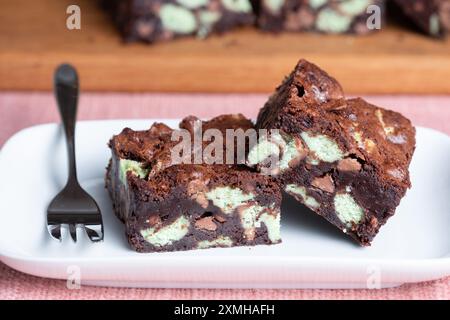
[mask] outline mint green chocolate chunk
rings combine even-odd
[[[279,149],[278,145],[266,139],[264,139],[264,140],[258,143],[257,145],[252,148],[248,155],[248,164],[251,165],[256,165],[263,162],[263,161],[267,159],[271,156],[274,155],[278,155],[280,150]]]
[[[438,36],[440,32],[440,23],[439,16],[438,14],[434,14],[430,16],[429,27],[430,25],[430,34],[435,35],[433,36]]]
[[[275,204],[273,204],[268,208],[258,205],[249,206],[241,211],[241,224],[245,231],[246,236],[253,240],[255,233],[255,228],[260,228],[262,223],[266,226],[268,237],[271,242],[275,243],[281,241],[280,228],[280,214],[278,210],[275,210]],[[277,214],[269,214],[269,208],[273,212]]]
[[[368,7],[372,2],[371,0],[347,0],[349,1],[342,2],[339,6],[340,10],[345,13],[351,16],[355,16],[360,14],[365,13]]]
[[[158,229],[158,228],[151,227],[147,229],[143,229],[140,233],[145,240],[155,246],[162,247],[173,243],[182,239],[188,233],[190,224],[189,220],[185,216],[181,216],[170,224]]]
[[[231,11],[246,13],[250,13],[252,10],[252,8],[249,0],[222,0],[222,3],[225,8]]]
[[[281,172],[289,168],[289,163],[293,160],[299,156],[299,151],[297,148],[296,143],[294,138],[290,137],[288,137],[285,141],[284,151],[279,164]]]
[[[187,8],[191,9],[195,9],[200,7],[205,6],[208,4],[209,0],[176,0],[178,3]]]
[[[308,147],[311,152],[314,152],[315,156],[320,160],[326,162],[334,162],[340,160],[344,157],[344,154],[335,141],[328,136],[319,134],[315,135],[308,132],[302,132],[301,137]]]
[[[311,8],[316,9],[324,5],[327,1],[328,0],[309,0],[309,4]]]
[[[228,214],[232,214],[235,209],[241,205],[246,203],[249,201],[254,199],[255,195],[251,193],[245,193],[240,189],[236,188],[232,188],[228,187],[218,187],[206,193],[206,198],[211,201],[212,201],[214,205],[221,209],[224,213]]]
[[[197,22],[195,17],[193,13],[189,10],[183,7],[171,4],[162,5],[159,14],[160,18],[164,29],[177,33],[182,34],[187,34],[191,33],[195,31],[197,27]]]
[[[199,19],[199,28],[197,34],[198,37],[203,38],[207,36],[210,32],[214,25],[216,23],[220,20],[221,16],[222,15],[218,12],[214,11],[210,11],[204,10],[205,11],[200,11],[198,15]]]
[[[223,236],[219,236],[219,237],[213,240],[203,240],[198,242],[197,247],[197,248],[202,249],[204,249],[214,247],[230,247],[233,245],[233,241],[229,237]]]
[[[306,206],[312,209],[317,209],[321,206],[320,205],[314,197],[310,196],[307,194],[307,190],[304,186],[300,186],[295,184],[288,184],[285,188],[286,192],[296,196],[301,197],[300,198]]]
[[[141,178],[145,178],[150,170],[143,168],[141,163],[133,160],[124,159],[120,159],[119,164],[119,177],[122,183],[126,184],[126,173],[129,171]]]
[[[279,12],[285,2],[285,0],[263,0],[266,7],[269,8],[272,12],[277,13]]]
[[[352,21],[352,17],[342,15],[331,9],[327,8],[320,11],[317,18],[316,23],[316,28],[321,31],[331,33],[342,33],[348,31],[350,27]]]
[[[334,199],[334,205],[337,215],[342,222],[348,225],[351,225],[351,222],[357,224],[361,222],[364,216],[364,211],[357,203],[351,195],[347,193],[337,194]]]

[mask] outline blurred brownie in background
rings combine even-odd
[[[422,30],[432,36],[436,37],[440,37],[444,36],[450,32],[450,0],[393,0],[401,9],[405,14],[408,17]]]
[[[383,21],[384,0],[251,0],[257,15],[257,23],[260,28],[267,31],[277,32],[284,31],[316,31],[326,33],[348,33],[365,34],[377,28],[369,28],[367,22],[369,18],[373,13],[371,10],[368,11],[369,6],[374,5],[378,6],[380,14],[379,20]]]
[[[200,37],[204,37],[211,33],[223,33],[238,26],[254,24],[254,17],[250,0],[104,0],[103,5],[112,15],[115,22],[122,34],[125,41],[142,41],[151,43],[156,41],[167,40],[183,36],[196,35]]]

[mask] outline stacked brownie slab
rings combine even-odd
[[[255,126],[242,115],[225,115],[204,122],[191,115],[180,122],[180,129],[174,130],[162,124],[155,124],[147,131],[135,131],[127,128],[110,140],[112,158],[107,171],[106,183],[112,198],[116,214],[125,223],[127,236],[132,247],[139,252],[164,251],[277,243],[281,242],[280,221],[281,189],[352,237],[363,246],[370,245],[380,228],[393,214],[410,185],[408,168],[415,148],[415,130],[410,121],[398,113],[372,105],[360,98],[346,99],[338,82],[314,64],[301,60],[290,75],[281,84],[260,111]],[[199,162],[194,158],[199,146],[207,147],[209,139],[201,139],[200,146],[193,141],[198,131],[198,123],[203,131],[211,129],[225,137],[228,129],[246,131],[256,129],[259,136],[254,143],[244,142],[247,152],[240,157],[234,141],[223,140],[218,144],[223,152],[218,161],[217,153],[202,154]],[[181,136],[192,138],[185,153],[179,151],[177,139]],[[224,164],[228,154],[225,149],[231,141],[233,146],[232,163]],[[174,162],[174,154],[183,160],[182,164]]]
[[[280,243],[280,215],[281,195],[279,185],[269,176],[264,176],[241,165],[205,164],[209,159],[198,161],[190,157],[186,164],[172,164],[171,151],[179,144],[171,138],[187,133],[192,137],[196,134],[194,124],[201,121],[193,117],[189,117],[180,122],[180,130],[174,130],[160,123],[153,124],[148,131],[135,131],[127,128],[110,140],[112,158],[107,170],[106,183],[112,198],[116,215],[125,223],[127,237],[133,249],[140,252],[167,251],[264,244]],[[252,123],[241,115],[225,115],[202,123],[204,129],[215,129],[223,133],[227,129],[239,129],[246,130],[253,127]]]

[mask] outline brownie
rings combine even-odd
[[[440,37],[444,36],[450,32],[450,0],[393,0],[397,5],[412,22],[425,33],[435,37]]]
[[[182,135],[193,138],[198,129],[193,125],[200,123],[204,129],[216,129],[220,132],[224,132],[228,129],[240,129],[245,130],[253,128],[253,123],[241,115],[225,115],[203,122],[192,116],[184,119],[180,124],[180,129],[174,130],[161,123],[154,123],[149,130],[135,131],[127,128],[110,140],[112,158],[107,169],[106,184],[113,202],[114,210],[119,219],[125,223],[126,234],[132,248],[139,252],[168,251],[280,243],[280,218],[281,190],[273,177],[262,175],[237,162],[230,164],[220,164],[191,163],[194,159],[195,143],[190,142],[192,154],[182,158],[187,163],[173,163],[170,159],[170,151],[176,150],[179,140],[174,138]],[[226,140],[219,146],[224,149]]]
[[[384,0],[253,0],[253,4],[257,17],[257,25],[263,30],[275,32],[286,31],[316,31],[326,33],[349,33],[364,34],[376,29],[367,27],[367,21],[372,14],[372,11],[367,12],[367,8],[372,5],[377,5],[380,9],[380,23],[384,19]]]
[[[346,99],[339,83],[333,78],[314,64],[301,60],[292,72],[276,90],[259,113],[256,125],[257,129],[269,129],[268,138],[259,142],[248,154],[248,165],[257,166],[261,171],[265,169],[277,179],[286,192],[346,233],[353,237],[362,245],[369,245],[380,229],[393,214],[410,185],[410,181],[408,168],[415,148],[415,130],[410,121],[398,113],[375,106],[360,98]],[[276,154],[277,166],[269,166],[267,159],[269,154]]]
[[[111,14],[125,41],[141,41],[151,43],[162,40],[168,40],[179,37],[196,35],[200,37],[204,37],[211,33],[223,33],[239,26],[254,24],[254,14],[249,0],[104,0],[104,6]]]

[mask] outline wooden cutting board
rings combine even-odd
[[[339,80],[348,93],[412,93],[429,94],[450,93],[450,39],[439,41],[395,27],[386,27],[376,34],[362,37],[309,34],[287,34],[277,35],[265,34],[250,28],[233,32],[223,36],[213,36],[206,40],[184,39],[155,45],[133,44],[123,44],[110,19],[99,7],[97,1],[41,0],[18,0],[12,1],[0,0],[0,89],[17,90],[48,90],[52,88],[52,73],[60,62],[70,62],[79,69],[82,90],[120,91],[201,92],[270,92],[293,67],[299,58],[306,58],[318,64]],[[81,9],[81,30],[67,30],[66,25],[66,9],[69,4],[78,4]]]

